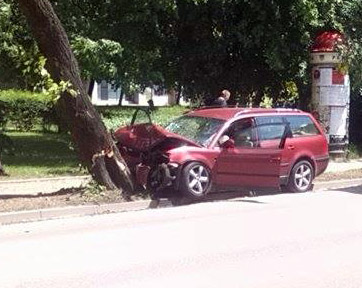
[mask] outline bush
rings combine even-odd
[[[61,124],[55,108],[51,96],[41,93],[36,93],[27,91],[11,90],[0,90],[0,129],[5,127],[5,125],[19,131],[29,131],[40,125],[44,130],[54,124],[59,126]],[[129,107],[109,106],[107,107],[97,107],[107,128],[112,129],[116,129],[121,126],[129,124],[137,107]],[[164,125],[175,117],[179,116],[189,108],[180,106],[173,106],[169,107],[160,107],[153,111],[151,117],[153,123]],[[138,121],[149,121],[144,113],[140,112],[137,118]]]
[[[36,93],[27,91],[13,90],[2,90],[0,93],[0,126],[11,125],[17,130],[22,131],[28,131],[32,129],[37,125],[45,125],[50,114],[53,114],[53,103],[50,96],[42,93]]]

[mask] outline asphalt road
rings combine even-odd
[[[362,288],[362,185],[335,190],[319,191],[301,194],[282,194],[195,204],[186,206],[153,210],[11,225],[0,227],[0,288],[21,287],[27,288],[58,287],[174,287],[255,287],[262,288],[325,287]]]

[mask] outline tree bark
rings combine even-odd
[[[127,192],[133,191],[133,181],[129,170],[112,139],[111,135],[108,133],[98,113],[91,103],[89,97],[82,84],[77,62],[71,49],[67,35],[52,7],[48,0],[18,0],[21,11],[24,13],[42,54],[47,58],[47,67],[53,79],[58,83],[62,80],[71,83],[71,89],[76,90],[76,96],[68,91],[62,93],[59,103],[62,114],[69,126],[74,143],[78,146],[80,159],[90,172],[95,180],[109,189],[121,188]]]
[[[298,89],[299,97],[299,101],[298,108],[305,111],[310,111],[311,97],[311,88],[310,83],[305,83],[301,80],[297,81],[296,80],[296,84]]]
[[[89,85],[87,87],[88,95],[90,98],[91,99],[92,99],[92,95],[95,84],[95,80],[93,79],[92,78],[89,82]]]
[[[124,97],[124,93],[125,95],[123,88],[121,88],[119,102],[118,101],[118,106],[122,106],[122,102]]]
[[[4,176],[7,175],[5,172],[1,163],[1,158],[0,161],[0,176]]]
[[[177,86],[176,94],[177,92],[176,99],[176,105],[180,105],[180,102],[182,94],[182,87],[179,83]]]

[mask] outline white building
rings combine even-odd
[[[122,102],[122,106],[134,105],[138,106],[146,106],[148,105],[147,101],[151,99],[153,100],[155,106],[165,106],[172,105],[176,104],[176,96],[174,91],[168,91],[160,86],[154,85],[153,88],[148,87],[142,92],[135,93],[134,95],[124,95]],[[104,80],[99,83],[95,82],[94,85],[91,97],[92,103],[97,106],[107,106],[118,105],[119,103],[121,92],[121,88],[117,88],[114,84],[108,83]],[[188,105],[188,101],[187,103],[182,97],[179,105]]]

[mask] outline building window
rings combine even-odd
[[[102,80],[100,84],[100,99],[103,101],[107,101],[108,99],[108,83],[104,80]]]
[[[167,93],[167,91],[163,85],[153,85],[153,95],[158,96],[166,95]]]

